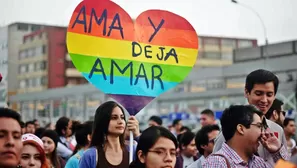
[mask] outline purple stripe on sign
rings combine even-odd
[[[108,94],[110,97],[114,99],[119,103],[128,111],[130,115],[135,115],[140,111],[154,99],[155,97],[138,96],[128,95],[110,94]]]

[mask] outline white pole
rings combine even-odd
[[[130,142],[129,149],[130,147],[129,151],[130,149],[129,156],[129,162],[130,164],[133,160],[133,151],[134,153],[133,144],[134,140],[132,131],[130,131],[130,137],[128,138],[130,138],[129,142],[130,140],[129,144]]]

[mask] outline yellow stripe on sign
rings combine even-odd
[[[104,58],[119,59],[159,64],[163,64],[181,66],[187,66],[191,67],[195,64],[198,53],[198,49],[180,48],[176,47],[151,45],[151,47],[146,47],[149,44],[140,43],[136,44],[134,52],[136,54],[140,53],[140,49],[141,47],[142,53],[136,57],[131,56],[133,55],[132,47],[132,41],[118,40],[91,36],[68,32],[67,35],[67,42],[68,52],[78,54],[92,56],[96,56]],[[175,57],[171,55],[166,61],[164,60],[166,55],[169,52],[173,54],[176,52],[178,64],[176,61]],[[158,59],[157,54],[159,54],[159,59],[161,56],[163,50],[163,59],[161,60]],[[147,58],[146,55],[152,56],[152,58]],[[145,46],[147,51],[149,51],[145,55]],[[166,49],[160,49],[160,47],[164,47]],[[170,49],[174,48],[175,52]]]

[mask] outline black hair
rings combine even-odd
[[[172,124],[173,127],[178,124],[181,120],[182,119],[175,119]]]
[[[181,135],[179,139],[179,147],[181,151],[183,146],[188,146],[195,137],[195,134],[192,132],[186,132],[182,134]]]
[[[19,113],[11,109],[7,108],[0,107],[0,118],[10,118],[15,120],[19,123],[21,128],[22,128],[21,121],[21,117]]]
[[[28,121],[25,123],[25,127],[27,127],[29,125],[34,125],[35,127],[35,123],[32,121]]]
[[[137,147],[135,154],[136,154],[136,159],[130,164],[130,168],[145,168],[145,164],[141,163],[138,157],[137,153],[141,150],[144,155],[148,155],[147,154],[149,151],[155,144],[158,140],[158,139],[162,137],[166,138],[170,140],[174,143],[175,147],[176,150],[178,146],[178,143],[175,137],[170,131],[163,127],[156,126],[152,126],[145,130],[144,130],[139,139]]]
[[[60,117],[56,123],[56,127],[55,129],[59,136],[64,136],[63,132],[62,131],[67,129],[67,127],[69,123],[70,119],[66,117],[61,117],[61,119]]]
[[[245,88],[249,94],[253,88],[255,84],[264,84],[269,82],[273,82],[274,86],[274,95],[276,94],[278,89],[279,81],[277,76],[271,72],[263,69],[259,69],[250,73],[246,78]]]
[[[234,135],[236,131],[238,123],[246,127],[247,128],[249,128],[251,123],[253,122],[253,115],[256,114],[260,116],[260,118],[264,114],[252,105],[233,105],[226,109],[225,109],[221,117],[222,132],[224,137],[225,137],[226,141],[230,140]]]
[[[291,118],[285,118],[285,119],[283,124],[285,128],[289,123],[291,121],[295,122],[295,120]]]
[[[72,120],[72,135],[75,135],[77,128],[78,128],[82,125],[80,121],[76,120]]]
[[[195,143],[198,150],[201,155],[205,154],[204,153],[204,149],[200,146],[204,145],[207,145],[209,142],[208,134],[212,132],[213,131],[220,131],[220,129],[218,125],[207,125],[203,127],[197,132],[195,139]]]
[[[42,127],[36,129],[34,134],[38,137],[41,138],[42,134],[46,131],[46,129]]]
[[[180,132],[184,131],[185,129],[185,132],[190,132],[191,131],[189,127],[185,126],[182,126],[180,130]]]
[[[89,143],[88,139],[88,135],[91,135],[92,133],[92,129],[94,122],[92,121],[88,121],[84,123],[76,126],[76,132],[75,136],[77,143],[77,144],[73,153],[73,155],[75,155],[77,151],[84,147],[86,147]]]
[[[54,167],[61,167],[61,165],[58,154],[57,153],[57,145],[58,147],[59,136],[56,131],[52,130],[46,130],[42,133],[41,138],[42,139],[43,137],[47,137],[49,138],[54,142],[55,146],[55,148],[53,152],[51,153],[50,158],[49,158]]]
[[[158,116],[151,116],[149,119],[149,121],[153,121],[157,123],[158,125],[162,125],[162,119]]]
[[[213,111],[209,109],[206,109],[202,111],[201,114],[203,114],[214,117],[214,112]]]
[[[20,124],[21,128],[25,128],[25,123],[22,121],[20,121]]]
[[[266,118],[269,119],[270,119],[272,115],[274,110],[276,110],[279,115],[281,111],[281,106],[284,104],[281,100],[277,99],[276,98],[273,102],[272,106],[270,108],[265,115]]]
[[[98,148],[102,148],[103,147],[105,143],[105,139],[108,134],[108,129],[111,118],[112,112],[114,108],[119,107],[121,110],[124,116],[125,116],[124,110],[123,109],[120,105],[113,101],[107,101],[99,106],[96,110],[92,134],[91,145],[92,146],[94,146]],[[123,149],[125,146],[124,132],[121,136],[120,134],[120,143]]]

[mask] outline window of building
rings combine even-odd
[[[221,59],[221,53],[219,52],[204,52],[202,56],[202,58],[213,59]]]
[[[45,76],[41,78],[41,85],[47,85],[48,79],[47,81],[47,76],[46,78]]]
[[[19,65],[19,69],[20,73],[24,73],[27,72],[27,65],[25,64],[21,65]]]
[[[19,84],[19,88],[21,88],[21,89],[26,87],[26,81],[25,80],[21,80]]]
[[[47,62],[46,61],[42,61],[41,63],[40,61],[40,70],[45,70],[47,67]]]
[[[31,31],[36,31],[42,28],[40,27],[42,26],[36,25],[32,25],[31,27]]]
[[[45,54],[46,53],[46,49],[47,49],[45,45],[43,45],[42,48],[42,53]]]
[[[233,58],[233,52],[223,52],[222,55],[222,60],[232,60]]]
[[[29,64],[29,72],[33,72],[34,70],[34,63],[30,63],[32,64]]]
[[[236,47],[236,40],[230,39],[222,39],[221,42],[222,47],[226,46],[227,47],[232,47],[234,50]]]
[[[30,27],[26,24],[19,23],[17,26],[17,30],[24,31],[28,31],[29,28]]]
[[[219,45],[219,39],[215,38],[204,38],[204,40],[203,40],[205,45]]]
[[[21,50],[19,53],[19,59],[23,59],[27,57],[27,50]]]
[[[69,68],[75,68],[75,67],[71,61],[66,61],[66,67]]]
[[[27,53],[27,57],[32,57],[33,55],[32,49],[28,49]]]
[[[35,80],[36,84],[36,86],[41,86],[41,77],[37,77]]]
[[[42,55],[42,46],[37,47],[35,48],[35,52],[36,56],[38,56]]]
[[[249,40],[238,40],[238,48],[244,48],[253,47],[253,42]]]

